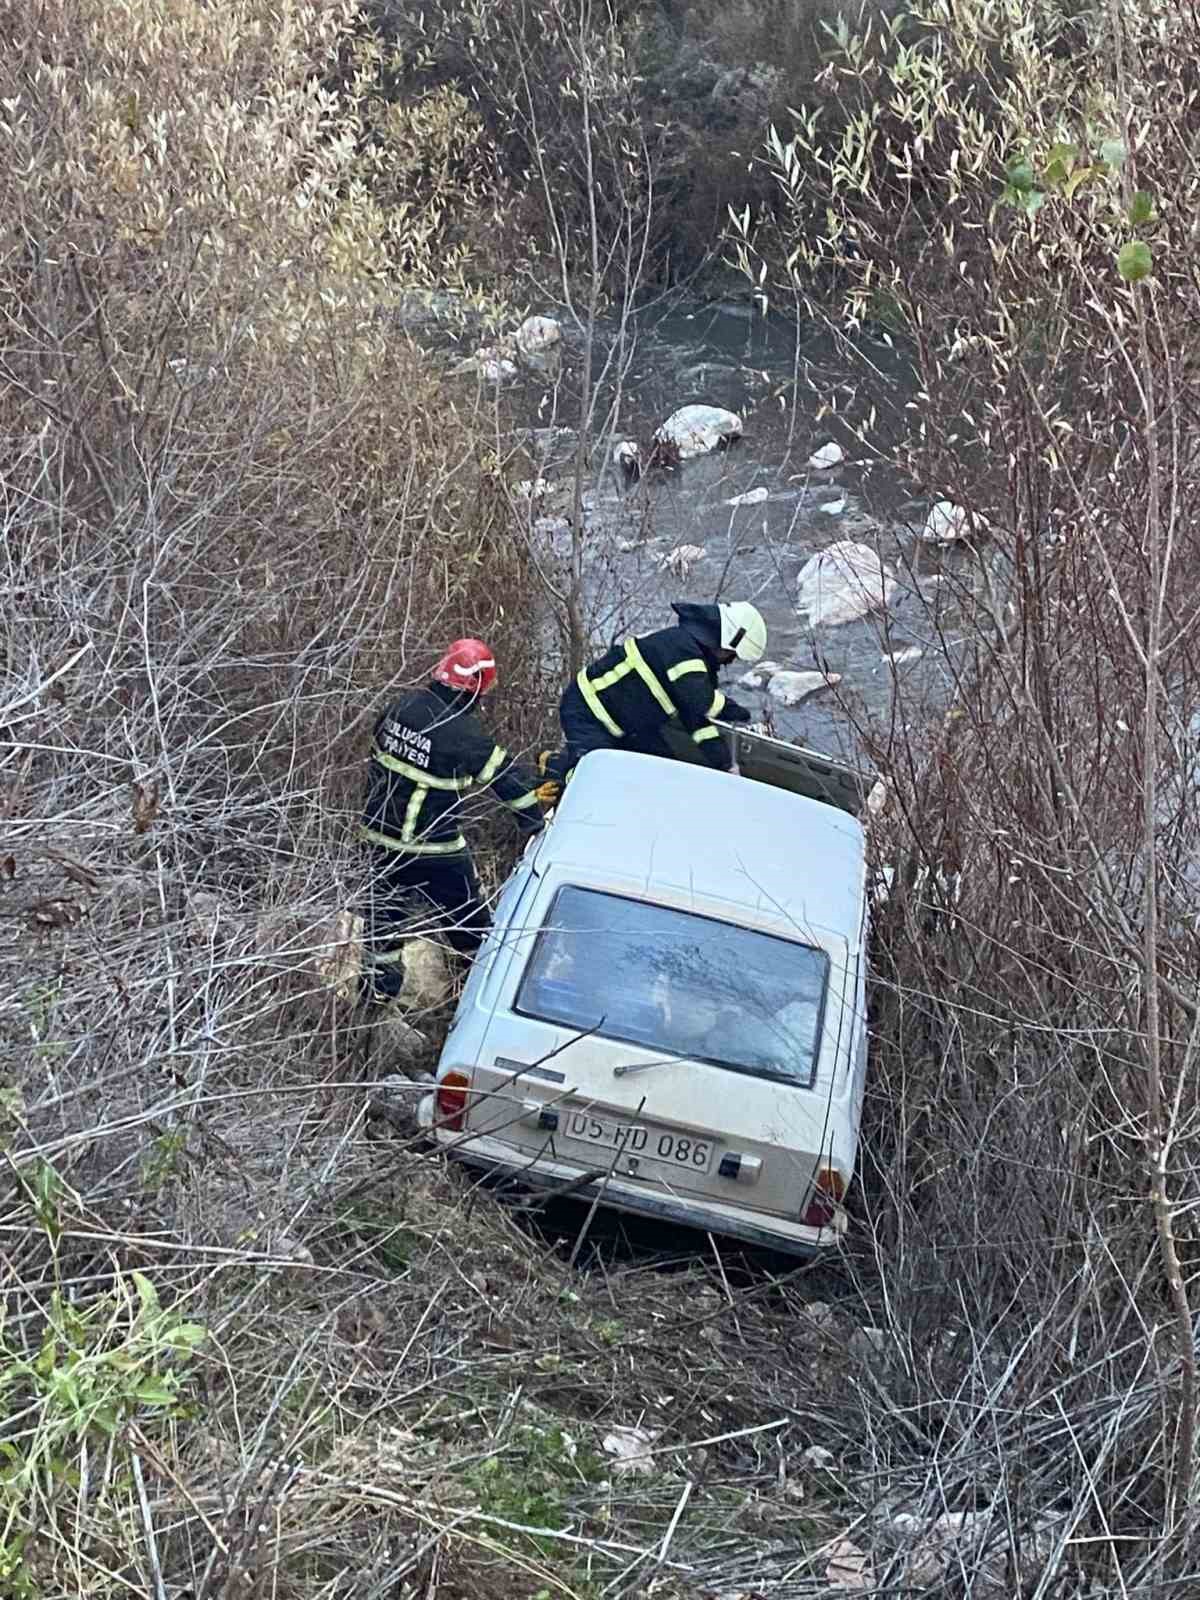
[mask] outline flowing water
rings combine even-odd
[[[682,404],[703,403],[728,408],[744,418],[745,436],[730,448],[668,470],[654,469],[631,485],[598,447],[585,503],[589,600],[598,640],[667,624],[670,599],[751,598],[768,620],[768,658],[783,668],[837,673],[842,681],[784,710],[763,689],[741,686],[737,667],[726,675],[735,695],[778,733],[845,757],[862,756],[861,727],[869,721],[876,733],[946,701],[969,585],[969,558],[922,543],[920,535],[931,498],[916,499],[877,458],[890,442],[879,418],[896,417],[916,390],[910,369],[886,339],[865,340],[849,358],[825,335],[759,315],[748,305],[732,302],[684,305],[640,319],[621,397],[621,436],[647,444],[656,426]],[[581,366],[581,344],[567,328],[554,377],[525,376],[507,393],[516,421],[528,424],[536,471],[552,485],[530,521],[552,555],[563,557],[571,537],[563,518],[569,507],[574,448],[572,392]],[[898,581],[896,597],[886,611],[837,626],[811,627],[796,606],[796,577],[812,553],[844,539],[872,547]],[[842,446],[845,460],[833,470],[815,471],[808,463],[813,450],[831,440]],[[873,460],[854,431],[875,414]],[[691,546],[672,569],[666,558]],[[728,504],[747,494],[754,503]]]

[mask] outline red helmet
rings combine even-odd
[[[451,644],[432,672],[434,680],[457,690],[484,694],[495,685],[497,677],[495,658],[489,647],[478,639],[467,638],[458,640]]]

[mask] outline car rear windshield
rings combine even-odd
[[[537,938],[517,994],[516,1010],[523,1015],[746,1073],[805,1086],[813,1083],[828,977],[828,955],[804,944],[660,905],[570,886],[559,889]]]

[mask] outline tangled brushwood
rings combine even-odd
[[[1195,216],[1196,17],[1148,2],[1087,15],[1057,5],[933,1],[911,18],[841,27],[810,105],[768,142],[778,201],[769,224],[734,219],[745,266],[763,272],[850,338],[901,339],[913,355],[917,394],[898,397],[899,464],[973,554],[945,641],[959,666],[948,718],[924,728],[901,690],[893,725],[869,731],[895,786],[885,850],[899,870],[879,935],[875,1250],[906,1351],[896,1396],[913,1426],[961,1429],[960,1468],[932,1452],[926,1489],[934,1505],[1058,1506],[1069,1524],[1050,1592],[1157,1594],[1196,1582],[1196,1139],[1198,1134],[1196,880],[1200,781],[1197,473]],[[969,1345],[994,1375],[982,1410],[939,1368],[943,1352]]]
[[[1043,1600],[1185,1596],[1196,1587],[1196,849],[1196,368],[1194,15],[1141,0],[1091,23],[1012,0],[931,0],[919,21],[841,33],[793,135],[777,130],[765,160],[777,193],[769,225],[739,232],[759,292],[797,294],[814,314],[909,341],[922,384],[900,463],[977,550],[950,717],[929,728],[901,699],[895,727],[864,730],[890,780],[891,806],[872,825],[893,886],[878,919],[868,1154],[848,1258],[817,1270],[738,1272],[717,1243],[674,1262],[574,1270],[529,1223],[414,1146],[402,1096],[378,1096],[381,1044],[352,1025],[328,983],[360,885],[352,837],[369,718],[384,696],[425,673],[447,636],[482,633],[505,663],[504,728],[531,747],[548,704],[528,543],[513,528],[495,417],[485,436],[395,321],[405,295],[472,284],[471,242],[501,232],[472,109],[435,78],[407,105],[386,98],[389,62],[344,0],[0,0],[0,473],[6,621],[0,695],[0,1400],[0,1596],[315,1600],[801,1597],[843,1592]]]

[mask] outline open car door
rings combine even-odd
[[[731,741],[736,771],[746,777],[835,807],[857,817],[861,815],[876,774],[862,771],[826,755],[777,737],[722,722],[718,724]],[[668,723],[663,730],[664,738],[677,759],[698,763],[702,760],[694,743],[678,724]]]

